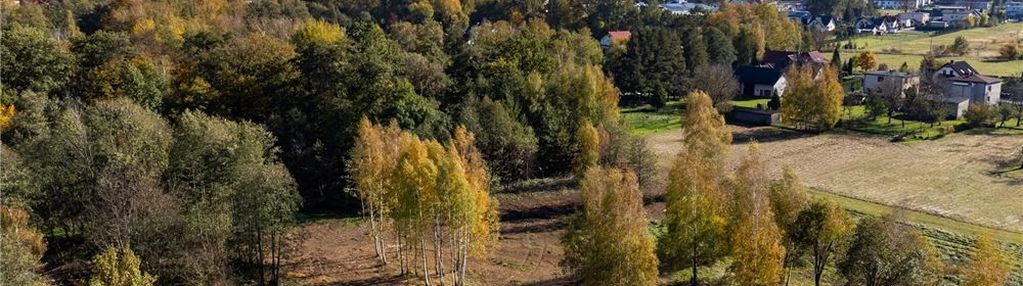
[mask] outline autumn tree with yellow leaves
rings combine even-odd
[[[1005,285],[1011,268],[1005,256],[998,248],[996,243],[988,236],[982,235],[977,240],[975,248],[970,257],[970,261],[962,268],[961,273],[963,280],[962,286],[996,286]]]
[[[647,227],[648,222],[637,177],[634,173],[613,168],[591,167],[586,171],[581,183],[580,194],[582,209],[577,215],[570,219],[568,230],[561,239],[567,253],[560,264],[579,278],[582,285],[656,285],[658,280],[658,261],[656,256],[654,239]]]
[[[726,230],[728,211],[727,196],[724,189],[725,180],[723,176],[725,165],[725,157],[732,139],[731,134],[725,125],[724,119],[713,106],[712,100],[705,93],[697,91],[689,93],[686,109],[682,117],[682,149],[678,154],[669,173],[666,198],[666,217],[664,221],[666,232],[659,243],[664,260],[670,267],[679,268],[690,266],[692,271],[691,284],[698,284],[697,266],[710,264],[727,254],[727,235]]]
[[[781,281],[783,272],[783,263],[786,251],[782,244],[782,231],[775,222],[774,213],[771,207],[770,198],[769,179],[764,168],[764,164],[756,143],[749,143],[747,156],[743,159],[735,174],[733,202],[733,220],[731,238],[733,262],[731,268],[739,285],[777,285]]]
[[[836,125],[841,116],[843,99],[845,95],[844,90],[838,80],[837,72],[833,67],[827,66],[818,69],[812,65],[790,68],[785,74],[787,85],[782,96],[781,114],[783,122],[800,129],[825,130],[832,128]]]
[[[401,272],[420,275],[428,285],[432,284],[431,275],[443,280],[450,273],[450,285],[464,285],[468,266],[468,257],[486,255],[495,242],[498,228],[497,201],[489,196],[490,178],[479,150],[475,146],[475,136],[464,127],[458,127],[450,143],[446,147],[433,139],[424,140],[401,130],[394,124],[386,127],[374,124],[364,118],[359,125],[359,136],[352,160],[357,190],[371,219],[371,234],[374,238],[374,247],[383,262],[387,255],[383,242],[382,234],[384,226],[390,224],[398,246],[397,255]],[[454,266],[450,269],[445,267],[447,260]]]

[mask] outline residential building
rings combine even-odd
[[[908,26],[919,26],[926,25],[930,20],[930,14],[926,12],[921,12],[908,12],[897,15],[898,19],[901,24]]]
[[[867,91],[874,90],[879,90],[884,82],[891,81],[899,81],[903,90],[907,89],[920,83],[920,78],[916,75],[907,72],[891,71],[873,71],[864,73],[863,82],[863,89]]]
[[[697,3],[689,3],[684,0],[673,0],[671,1],[667,1],[666,3],[658,5],[661,9],[675,15],[687,15],[694,12],[705,13],[716,11],[719,9],[715,6]]]
[[[854,25],[857,32],[862,33],[871,33],[877,35],[896,33],[905,27],[901,25],[896,16],[881,16],[883,17],[867,18],[862,18],[856,21]]]
[[[1023,1],[1019,1],[1015,2],[1010,1],[1004,3],[1005,13],[1006,17],[1014,19],[1023,20]]]
[[[978,19],[979,19],[980,15],[977,11],[969,9],[942,9],[942,20],[953,25],[961,23],[972,17]]]
[[[606,49],[611,47],[617,44],[623,44],[628,41],[631,37],[631,31],[609,31],[608,34],[601,38],[599,43],[602,48]]]
[[[985,12],[989,11],[992,5],[992,2],[988,0],[961,0],[956,2],[957,6],[965,7],[967,9],[981,12]]]
[[[878,7],[882,9],[917,9],[930,4],[930,0],[916,0],[911,2],[904,0],[874,0],[873,3]]]
[[[815,17],[812,17],[809,21],[802,23],[806,26],[810,28],[818,31],[827,32],[834,31],[836,27],[836,24],[832,16],[819,16]]]
[[[735,74],[742,86],[742,95],[748,97],[771,97],[775,95],[780,96],[783,94],[786,84],[786,80],[784,74],[788,67],[794,64],[799,65],[813,65],[818,72],[830,62],[825,55],[816,51],[802,53],[783,51],[766,51],[759,65],[753,66],[744,66],[737,68]]]
[[[974,68],[965,61],[950,61],[933,73],[932,78],[933,82],[942,86],[944,91],[944,96],[943,100],[949,108],[949,116],[957,118],[961,117],[970,104],[998,104],[1001,99],[1001,92],[1002,80],[997,78],[983,76]]]

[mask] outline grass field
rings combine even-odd
[[[965,56],[963,57],[950,57],[940,58],[940,61],[963,60],[967,61],[982,74],[996,76],[1019,76],[1023,71],[1023,60],[1007,61],[989,61],[983,58],[971,56]],[[897,69],[905,62],[913,71],[918,68],[923,57],[922,55],[908,54],[875,54],[878,64],[885,63],[892,69]],[[844,51],[840,53],[843,60],[847,60],[852,57],[860,54],[860,52]]]
[[[876,52],[886,50],[897,49],[904,53],[921,55],[927,53],[933,46],[946,45],[951,45],[958,36],[962,36],[969,41],[972,56],[990,57],[998,55],[998,50],[1006,43],[1023,39],[1023,22],[1019,23],[1007,23],[995,27],[970,29],[937,35],[930,32],[924,32],[908,31],[899,33],[883,35],[871,35],[859,37],[851,40],[858,48],[871,50]]]
[[[971,29],[932,36],[933,33],[909,31],[900,33],[876,36],[868,35],[849,40],[857,45],[858,50],[842,50],[841,55],[844,59],[848,59],[866,50],[874,51],[879,63],[884,63],[894,69],[906,63],[913,69],[917,68],[922,58],[932,47],[940,45],[949,45],[959,36],[963,36],[969,41],[971,51],[964,56],[940,58],[939,61],[964,60],[969,62],[983,74],[999,76],[1020,75],[1023,71],[1023,60],[1007,61],[992,60],[999,55],[999,49],[1006,43],[1023,39],[1023,23],[1007,23],[996,27]]]

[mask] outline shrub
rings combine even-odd
[[[971,104],[968,108],[964,115],[964,117],[970,127],[978,127],[991,125],[993,117],[993,109],[990,105],[984,104]]]

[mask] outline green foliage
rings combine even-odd
[[[580,196],[583,203],[582,211],[570,219],[568,230],[562,238],[562,243],[566,249],[566,254],[561,264],[581,280],[581,285],[656,285],[658,279],[657,258],[654,252],[654,240],[647,227],[647,220],[636,176],[632,172],[594,167],[588,170],[583,177],[580,189]]]
[[[470,114],[466,120],[477,135],[477,143],[490,168],[495,175],[506,181],[525,179],[535,172],[535,158],[538,147],[538,143],[532,128],[513,115],[519,113],[515,110],[510,110],[502,103],[485,96],[475,109],[466,112]]]
[[[786,72],[786,87],[782,96],[781,114],[784,122],[802,128],[820,130],[826,130],[835,126],[840,118],[842,110],[842,104],[845,94],[842,86],[838,81],[837,71],[833,68],[825,66],[818,76],[814,68],[809,66],[793,68]]]
[[[4,88],[13,89],[19,93],[30,90],[44,92],[64,88],[67,84],[74,69],[74,56],[68,51],[66,46],[46,36],[43,30],[13,24],[10,28],[3,28],[4,40],[0,47],[0,51],[4,56],[0,67],[4,72]]]
[[[991,125],[995,115],[995,110],[992,106],[982,103],[971,103],[967,110],[963,115],[963,117],[970,126],[979,127]]]
[[[969,42],[963,36],[959,36],[955,38],[952,44],[949,48],[952,52],[957,54],[962,55],[966,54],[969,50]]]
[[[625,92],[639,93],[651,103],[659,101],[653,96],[662,93],[669,95],[682,95],[683,79],[687,65],[687,56],[680,47],[683,43],[679,35],[666,28],[654,27],[646,27],[631,31],[632,35],[626,46],[626,52],[617,58],[608,59],[609,73],[614,76],[616,85]],[[699,57],[702,62],[707,62],[707,54],[705,50],[701,53],[695,53],[691,55],[695,58]],[[702,40],[694,35],[692,40]]]
[[[600,147],[601,141],[597,129],[587,120],[581,123],[576,132],[576,142],[578,142],[579,149],[575,159],[574,168],[577,176],[581,178],[590,168],[597,166],[600,158]]]
[[[96,270],[92,277],[89,280],[89,286],[149,286],[156,284],[157,278],[147,273],[142,272],[139,268],[141,261],[131,249],[119,249],[110,247],[105,250],[93,258],[92,262]]]
[[[911,226],[901,224],[892,214],[882,218],[868,217],[860,220],[850,241],[843,260],[837,264],[838,271],[851,283],[869,285],[935,285],[942,278],[942,262],[935,256],[932,246],[920,235],[919,231]]]

